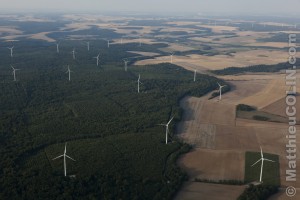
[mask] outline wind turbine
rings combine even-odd
[[[222,88],[226,86],[224,84],[223,86],[218,83],[219,87],[220,96],[219,97],[220,102],[222,98]]]
[[[66,158],[68,158],[74,161],[77,161],[75,160],[66,154],[66,149],[67,143],[65,143],[65,147],[64,154],[61,155],[51,160],[55,160],[62,157],[64,158],[64,176],[67,176],[67,169],[66,162]]]
[[[16,71],[20,70],[21,69],[16,69],[11,65],[12,70],[13,68],[13,74],[12,72],[14,79],[15,82],[16,80]]]
[[[56,48],[58,54],[59,52],[59,43],[56,43]]]
[[[123,59],[124,63],[124,68],[127,73],[128,63],[129,61],[127,59]]]
[[[14,46],[10,47],[7,48],[10,49],[10,56],[13,57],[13,50]]]
[[[74,61],[76,57],[75,56],[75,52],[76,54],[75,49],[74,47],[72,52],[73,56]]]
[[[106,40],[107,42],[108,49],[110,46],[110,40]]]
[[[100,52],[96,57],[92,57],[96,59],[97,59],[97,67],[99,64],[99,60]]]
[[[173,63],[173,59],[174,53],[173,51],[170,55],[171,61],[171,63]]]
[[[65,72],[68,73],[69,81],[71,80],[71,74],[72,70],[71,72],[70,68],[68,64],[68,70]]]
[[[261,146],[260,148],[261,152],[261,158],[250,167],[252,167],[257,164],[257,163],[261,161],[262,163],[261,164],[260,179],[260,183],[262,183],[262,177],[263,169],[263,165],[264,161],[275,162],[275,161],[264,158]]]
[[[197,70],[195,68],[194,73],[194,83],[196,80]]]
[[[158,125],[167,127],[166,128],[166,144],[168,144],[168,135],[169,129],[169,125],[172,121],[174,117],[174,115],[169,121],[167,124],[158,124]]]
[[[90,42],[86,42],[87,44],[87,49],[89,52],[90,48]]]
[[[138,93],[140,93],[140,84],[142,84],[142,82],[140,80],[140,73],[137,81],[138,83]]]

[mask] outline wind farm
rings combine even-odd
[[[188,15],[116,14],[93,13],[83,14],[78,13],[56,14],[30,14],[0,15],[0,40],[4,47],[0,49],[0,96],[1,100],[0,133],[0,150],[2,171],[0,175],[0,199],[34,199],[38,198],[49,199],[167,199],[186,200],[212,199],[221,200],[253,198],[248,194],[269,196],[272,200],[284,200],[285,190],[289,184],[285,177],[286,157],[284,133],[289,122],[285,114],[287,97],[299,100],[296,88],[300,85],[297,76],[291,85],[285,86],[286,71],[295,70],[288,62],[287,40],[292,32],[300,32],[297,19],[256,16],[215,16],[199,14]],[[300,120],[296,119],[294,127],[298,128]],[[295,181],[294,188],[300,188],[299,182]]]

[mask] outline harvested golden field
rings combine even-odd
[[[218,55],[212,56],[198,55],[194,54],[186,56],[179,56],[173,55],[173,63],[180,65],[180,63],[188,63],[192,64],[196,66],[201,66],[199,69],[204,68],[207,70],[214,70],[223,69],[229,67],[243,67],[262,64],[277,64],[286,61],[287,57],[287,53],[282,51],[260,50],[253,50],[249,51],[244,51],[232,54],[232,56],[226,55]],[[141,60],[136,62],[135,65],[143,65],[156,64],[166,62],[160,58]],[[180,48],[181,51],[185,51],[188,49]],[[165,60],[167,60],[166,58],[162,58]]]
[[[287,99],[283,98],[279,100],[262,108],[261,110],[266,112],[281,116],[286,117],[286,106],[287,108],[286,100]],[[296,118],[297,118],[299,122],[300,119],[300,114],[298,111],[296,114]],[[298,103],[295,105],[297,110],[300,110],[300,104]],[[297,102],[300,102],[300,96],[296,96]]]
[[[20,30],[19,30],[15,27],[4,26],[0,26],[0,37],[3,33],[14,34],[21,34],[24,32]]]
[[[158,56],[159,54],[158,53],[150,52],[135,51],[127,51],[130,53],[138,54],[144,56]]]
[[[49,42],[53,42],[57,41],[47,36],[47,34],[52,33],[50,32],[42,32],[40,33],[34,34],[30,36],[29,37],[29,38],[34,39],[43,40]]]
[[[279,155],[280,165],[280,177],[282,188],[290,184],[285,181],[285,169],[287,169],[288,161],[286,158],[286,144],[287,124],[243,119],[236,119],[233,111],[236,104],[247,103],[251,105],[255,105],[263,110],[275,114],[280,114],[285,108],[284,104],[285,91],[284,74],[249,74],[237,76],[221,76],[230,82],[233,89],[232,91],[223,95],[222,102],[219,102],[214,99],[208,100],[207,96],[199,98],[192,97],[188,97],[182,100],[181,106],[184,110],[183,120],[178,126],[177,130],[180,138],[194,146],[194,150],[180,158],[179,165],[186,170],[192,181],[195,177],[219,180],[226,178],[238,179],[237,174],[243,178],[244,170],[244,156],[245,151],[254,151],[259,152],[260,145],[265,153],[270,153]],[[202,189],[198,188],[195,190],[193,183],[187,183],[177,196],[182,198],[201,199],[203,196]],[[283,193],[272,198],[274,199],[285,199]],[[300,186],[300,180],[293,184],[299,188]],[[235,164],[232,167],[228,162],[229,160]],[[300,134],[299,127],[296,135]],[[299,164],[296,170],[300,170]],[[300,151],[297,148],[297,155]],[[296,143],[300,146],[300,141]],[[239,169],[234,168],[237,165]],[[226,192],[221,194],[227,194]]]
[[[178,44],[172,43],[166,48],[163,48],[161,49],[162,51],[171,52],[177,51],[182,52],[187,51],[194,50],[194,48]]]
[[[245,153],[242,151],[235,151],[227,150],[229,151],[221,150],[215,150],[203,149],[197,148],[189,153],[182,156],[178,161],[179,166],[187,172],[191,181],[195,181],[195,178],[201,179],[216,180],[244,180],[244,175]]]
[[[230,32],[234,32],[238,30],[238,28],[237,27],[225,26],[220,26],[216,25],[218,26],[210,25],[201,25],[201,27],[213,29],[211,30],[216,33]]]
[[[288,47],[288,44],[284,42],[254,42],[256,43],[247,44],[247,46],[251,46],[262,47],[269,47],[280,48],[284,48]]]
[[[213,184],[194,182],[186,182],[183,186],[183,187],[176,196],[175,200],[224,200],[233,200],[238,198],[240,194],[244,191],[245,187],[246,186],[239,186],[223,185]]]
[[[286,91],[287,87],[285,85],[285,80],[283,76],[282,79],[275,79],[269,82],[264,89],[257,93],[251,96],[245,98],[240,101],[240,103],[257,107],[259,109],[263,108],[281,99],[286,96]]]
[[[263,148],[264,152],[276,154],[280,156],[281,176],[282,185],[286,185],[285,178],[285,170],[287,164],[285,148],[286,140],[287,124],[258,121],[241,119],[237,119],[235,124],[228,123],[223,125],[217,124],[221,122],[224,123],[230,115],[224,114],[222,109],[218,115],[219,109],[214,110],[214,115],[225,118],[226,120],[221,120],[209,117],[203,118],[207,112],[207,108],[209,104],[205,104],[204,100],[200,98],[198,104],[195,100],[193,96],[193,102],[186,97],[185,101],[190,103],[186,104],[188,111],[185,107],[186,112],[182,124],[180,124],[178,130],[182,132],[181,138],[197,147],[195,151],[189,153],[183,156],[186,159],[180,159],[180,165],[185,167],[189,174],[193,174],[200,172],[203,178],[213,177],[214,179],[221,180],[223,179],[222,169],[216,169],[214,175],[210,170],[215,167],[215,162],[226,163],[231,157],[226,158],[224,157],[215,157],[215,153],[230,151],[236,152],[259,151],[260,146]],[[212,160],[209,165],[199,162],[202,160],[207,160],[209,156]],[[236,175],[236,170],[229,171],[232,177]],[[210,101],[217,107],[218,102]],[[210,151],[201,152],[206,149]],[[300,186],[300,181],[296,184]],[[296,152],[300,153],[299,148]],[[299,130],[296,134],[300,134]],[[230,161],[234,162],[234,158]],[[225,176],[230,178],[230,175]],[[211,138],[215,138],[212,141]]]

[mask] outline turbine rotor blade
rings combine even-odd
[[[66,154],[66,151],[67,143],[65,143],[65,147],[64,154]]]
[[[263,154],[261,146],[260,145],[261,154],[261,158],[263,158]]]
[[[168,126],[170,124],[174,117],[174,115],[169,121],[167,124]]]
[[[258,161],[254,163],[251,167],[255,165],[263,159],[259,159]]]
[[[66,157],[74,161],[76,161],[76,160],[67,155],[65,155]]]
[[[275,162],[275,161],[268,159],[266,159],[264,158],[265,161]]]
[[[158,124],[156,125],[162,126],[166,126],[166,124]]]
[[[53,160],[55,160],[59,158],[64,156],[65,155],[61,155],[57,157],[52,159]]]

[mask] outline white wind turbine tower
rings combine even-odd
[[[75,52],[76,54],[75,49],[74,47],[72,51],[72,53],[74,61],[76,57],[75,56]]]
[[[171,61],[171,63],[173,63],[173,59],[174,53],[173,51],[170,55]]]
[[[195,68],[194,73],[194,83],[196,80],[197,70]]]
[[[224,84],[223,86],[218,83],[219,87],[220,96],[219,97],[220,102],[222,98],[222,88],[226,86]]]
[[[142,84],[142,82],[140,80],[140,73],[139,75],[137,83],[138,81],[138,93],[140,93],[140,84]]]
[[[106,40],[107,42],[108,49],[110,46],[110,40]]]
[[[11,65],[12,70],[13,68],[13,74],[12,72],[14,79],[15,82],[16,80],[16,71],[20,70],[21,69],[16,69]]]
[[[174,117],[174,115],[169,121],[167,124],[158,124],[158,125],[167,127],[166,128],[166,144],[168,144],[168,137],[169,129],[169,125],[172,121]]]
[[[92,57],[96,59],[97,59],[97,67],[99,64],[99,60],[100,52],[96,57]]]
[[[86,42],[87,44],[87,50],[90,51],[90,42]]]
[[[261,161],[261,165],[260,178],[260,183],[262,183],[262,177],[263,169],[263,165],[264,161],[275,162],[275,161],[264,158],[261,146],[260,148],[261,152],[261,158],[256,162],[252,165],[252,167],[257,164],[257,163]]]
[[[13,57],[13,50],[14,46],[10,47],[7,48],[10,49],[10,56]]]
[[[123,59],[124,63],[124,68],[126,72],[128,67],[128,62],[130,62],[126,59]]]
[[[55,160],[62,157],[64,158],[64,176],[67,176],[67,169],[66,162],[66,158],[68,158],[74,161],[77,161],[67,155],[66,153],[66,149],[67,143],[65,143],[65,147],[64,154],[61,155],[51,160]]]
[[[72,70],[71,72],[70,68],[68,64],[68,70],[65,72],[68,73],[68,79],[70,82],[71,78],[71,74]]]
[[[56,48],[58,54],[59,52],[59,43],[56,43]]]

